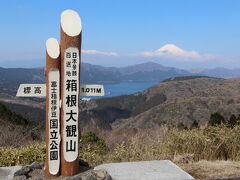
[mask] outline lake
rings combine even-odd
[[[106,97],[110,97],[124,95],[133,94],[144,90],[154,85],[160,83],[156,81],[151,81],[153,82],[125,82],[110,84],[104,84],[105,96],[101,97],[91,97],[91,99],[101,98]],[[90,98],[88,97],[81,97],[84,98]]]

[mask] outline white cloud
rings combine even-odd
[[[177,46],[173,44],[167,44],[162,47],[154,51],[142,52],[141,55],[147,57],[161,57],[176,60],[193,61],[201,61],[215,59],[216,57],[216,55],[212,54],[201,54],[196,51],[190,51],[184,50]]]
[[[113,56],[117,56],[119,55],[115,52],[105,52],[94,50],[82,50],[82,53],[94,55],[98,55]]]

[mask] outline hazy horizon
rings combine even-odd
[[[240,69],[240,67],[230,68],[219,66],[214,67],[210,68],[208,67],[186,68],[180,68],[172,66],[167,66],[166,64],[166,66],[156,62],[150,61],[141,63],[127,65],[117,66],[105,66],[100,64],[96,64],[85,62],[80,62],[83,63],[87,63],[93,65],[105,67],[116,68],[122,68],[136,65],[140,65],[146,63],[156,63],[165,67],[175,68],[183,70],[187,70],[188,71],[192,70],[205,69],[205,70],[210,69],[216,69],[221,68],[231,70]],[[28,64],[28,66],[13,66],[15,65],[8,67],[0,66],[0,68],[20,68],[33,69],[44,68],[45,66],[46,65],[32,66]]]

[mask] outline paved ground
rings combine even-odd
[[[162,160],[160,161],[149,161],[131,162],[113,163],[107,164],[103,164],[96,167],[93,169],[96,170],[105,169],[111,176],[114,180],[184,180],[195,179],[169,160]],[[10,180],[13,178],[13,174],[22,167],[20,166],[13,166],[11,167],[0,167],[0,180]]]
[[[21,169],[22,166],[13,166],[11,167],[0,167],[0,180],[11,180],[13,178],[13,174],[18,170]]]
[[[93,169],[95,170],[104,169],[110,174],[113,179],[114,180],[181,180],[194,179],[193,177],[184,171],[172,162],[168,160],[163,160],[159,161],[151,161],[129,162],[117,163],[103,164],[98,166]]]

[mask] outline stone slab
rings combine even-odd
[[[0,167],[0,180],[12,180],[13,178],[14,173],[23,167],[21,166],[12,166],[10,167]]]
[[[149,161],[131,162],[113,163],[107,164],[103,164],[95,167],[94,170],[105,169],[110,175],[113,179],[114,180],[185,180],[194,179],[194,178],[172,162],[168,160],[161,160],[159,161]]]

